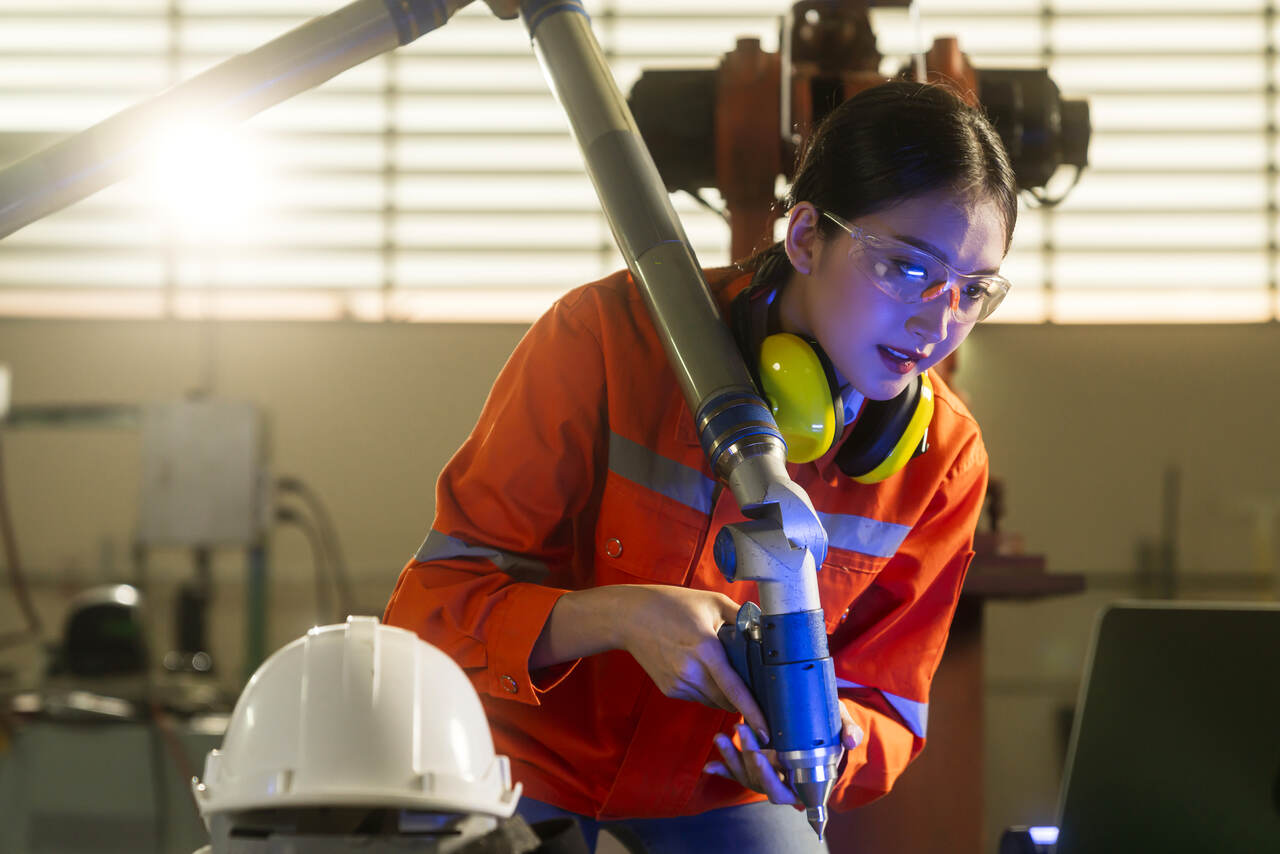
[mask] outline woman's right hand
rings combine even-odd
[[[720,627],[735,620],[740,605],[722,593],[664,585],[626,585],[617,589],[624,604],[618,616],[619,645],[633,656],[665,696],[693,701],[743,715],[746,723],[766,741],[768,730],[759,706],[730,663],[717,634]]]

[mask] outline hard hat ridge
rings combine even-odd
[[[508,758],[496,755],[482,707],[470,680],[449,657],[405,629],[380,625],[375,617],[352,617],[343,625],[318,626],[272,655],[252,677],[235,706],[221,749],[209,752],[203,780],[194,784],[202,815],[250,810],[356,806],[511,817],[521,788],[511,783]]]

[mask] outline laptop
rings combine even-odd
[[[1280,851],[1280,604],[1153,602],[1124,602],[1105,607],[1097,620],[1067,757],[1055,854],[1254,854]]]

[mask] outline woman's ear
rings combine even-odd
[[[798,272],[807,275],[812,274],[815,264],[815,256],[820,238],[818,228],[820,213],[810,202],[799,202],[790,210],[784,244],[785,250],[793,268]]]

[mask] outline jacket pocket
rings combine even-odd
[[[701,530],[681,516],[688,516],[687,509],[672,507],[669,499],[610,472],[607,481],[595,530],[595,565],[598,584],[649,583],[682,584],[692,564]]]
[[[854,601],[872,585],[881,569],[886,565],[889,559],[840,550],[831,550],[823,567],[818,573],[819,598],[824,612],[827,633],[832,633],[844,619]]]

